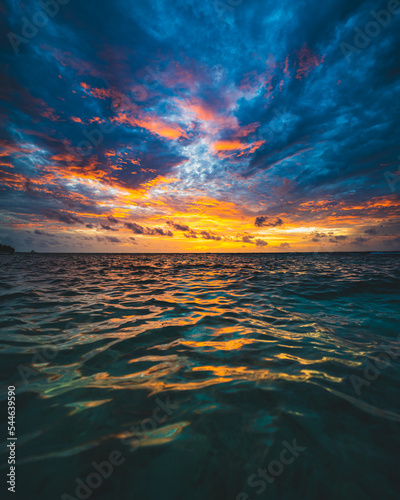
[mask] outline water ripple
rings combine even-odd
[[[194,488],[192,498],[234,498],[244,490],[249,473],[273,460],[283,440],[297,439],[308,450],[270,491],[268,498],[292,498],[293,487],[311,474],[325,499],[335,490],[331,478],[339,477],[345,463],[347,481],[359,485],[366,466],[371,482],[360,498],[391,498],[396,486],[395,452],[400,442],[399,384],[400,256],[389,255],[27,255],[0,256],[1,275],[0,298],[3,307],[0,319],[2,399],[6,398],[6,385],[17,386],[20,469],[37,486],[45,481],[53,497],[59,497],[92,460],[102,460],[111,450],[120,448],[130,466],[118,476],[128,490],[136,493],[135,481],[141,482],[141,498],[147,499],[141,474],[150,481],[152,471],[166,468],[171,472],[170,497],[186,499],[180,471],[186,471]],[[174,409],[155,422],[154,411],[171,399]],[[386,466],[384,482],[380,470],[367,467],[366,456]],[[210,489],[221,473],[230,488]],[[42,462],[58,464],[50,476]],[[60,476],[64,470],[70,471],[68,484]],[[32,486],[28,480],[19,486],[29,492]],[[306,498],[319,498],[315,489]],[[136,441],[135,454],[129,451]],[[111,493],[101,498],[113,498]]]

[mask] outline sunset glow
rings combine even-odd
[[[307,39],[302,25],[318,27],[318,12],[302,20],[302,8],[294,3],[287,9],[276,5],[257,27],[249,31],[235,8],[221,16],[211,2],[184,10],[172,4],[167,14],[151,15],[148,3],[132,6],[121,1],[99,6],[99,12],[71,3],[30,41],[4,47],[3,108],[0,166],[2,198],[1,236],[4,241],[22,251],[133,252],[240,252],[399,250],[399,195],[386,176],[397,175],[399,147],[393,134],[387,134],[387,127],[399,118],[391,101],[398,88],[397,79],[380,73],[377,51],[371,48],[358,55],[354,72],[347,69],[354,63],[345,58],[336,41],[321,29],[317,38]],[[29,18],[35,13],[35,1],[29,6],[16,6],[9,28],[16,33],[18,13]],[[343,40],[348,32],[345,18],[335,26]],[[256,23],[256,6],[239,7]],[[208,46],[201,46],[205,31],[209,34]],[[199,15],[204,20],[200,27],[193,21]],[[119,30],[112,29],[112,21],[118,22]],[[285,38],[281,38],[281,27],[286,26]],[[376,45],[387,43],[384,37]]]

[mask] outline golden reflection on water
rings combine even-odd
[[[257,341],[252,338],[247,338],[243,338],[217,342],[219,341],[181,341],[180,344],[190,347],[201,348],[208,347],[214,350],[230,351],[237,350],[246,345],[252,344]]]
[[[303,358],[289,354],[285,353],[278,353],[275,357],[279,359],[296,361],[298,363],[303,365],[323,364],[327,362],[333,362],[343,364],[350,367],[360,366],[362,363],[361,361],[357,361],[336,357],[328,357],[324,356],[318,359],[309,359]]]
[[[101,455],[106,447],[114,450],[121,438],[136,446],[131,428],[151,419],[158,400],[176,402],[177,410],[159,420],[155,429],[143,431],[134,460],[139,467],[126,468],[129,476],[147,470],[154,474],[154,456],[164,471],[178,463],[180,472],[193,462],[199,483],[210,472],[218,479],[222,464],[244,458],[238,467],[247,473],[262,467],[273,445],[293,437],[311,450],[308,469],[296,471],[296,477],[306,477],[315,470],[320,443],[331,453],[326,471],[333,465],[332,457],[344,457],[338,444],[351,445],[353,450],[370,448],[383,462],[393,447],[393,428],[386,424],[400,421],[395,404],[399,383],[395,362],[357,397],[351,383],[351,375],[363,376],[366,360],[376,360],[381,346],[398,348],[398,298],[388,291],[399,273],[398,260],[376,266],[375,260],[340,257],[314,259],[306,256],[261,256],[99,256],[57,257],[35,257],[35,269],[12,269],[7,279],[23,290],[8,309],[2,354],[36,370],[26,384],[19,383],[20,413],[29,422],[26,408],[40,407],[33,431],[21,437],[21,463],[77,457],[90,450]],[[379,428],[389,446],[379,455],[374,432]],[[52,358],[35,359],[38,352],[49,344],[57,347]],[[221,481],[231,484],[234,478],[222,474]],[[377,287],[380,291],[379,301],[373,302]],[[364,459],[362,453],[351,458]],[[382,275],[390,276],[385,284]]]

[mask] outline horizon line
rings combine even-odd
[[[28,254],[30,255],[34,254],[47,255],[179,255],[183,254],[190,255],[200,255],[204,254],[221,255],[267,255],[272,254],[276,255],[299,254],[347,254],[351,253],[366,254],[377,253],[382,254],[386,253],[391,254],[400,254],[400,250],[389,250],[385,251],[381,250],[363,250],[347,251],[343,250],[331,251],[299,251],[265,252],[43,252],[34,250],[32,251],[16,251],[13,253],[0,253],[0,255]]]

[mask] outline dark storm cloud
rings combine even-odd
[[[125,226],[136,234],[145,234],[145,228],[135,223],[125,223]]]
[[[189,229],[189,231],[184,233],[184,236],[187,238],[197,239],[198,238],[197,233],[195,230],[191,229]]]
[[[204,230],[200,232],[200,236],[205,239],[208,240],[212,240],[221,241],[222,237],[218,235],[213,234],[211,231],[206,231]]]
[[[114,224],[118,224],[118,220],[111,215],[110,214],[107,218],[110,223]]]
[[[96,236],[96,240],[99,242],[119,243],[121,243],[121,241],[120,239],[116,237],[106,236]]]
[[[118,231],[118,229],[110,226],[106,224],[102,223],[100,224],[102,229],[109,231]]]
[[[188,226],[184,225],[177,224],[173,224],[173,226],[175,230],[184,231],[188,231],[191,229]]]
[[[53,209],[44,209],[42,212],[43,215],[49,219],[56,220],[65,223],[69,225],[79,224],[83,224],[84,223],[82,219],[71,213],[65,212],[61,212],[57,210]]]
[[[173,235],[173,233],[169,230],[165,231],[161,228],[147,228],[149,227],[145,228],[146,232],[145,234],[156,236],[158,235],[161,236],[167,236],[172,237]]]
[[[357,237],[350,243],[358,245],[362,245],[367,242],[370,238],[358,237]]]
[[[244,243],[253,244],[257,246],[258,247],[263,247],[268,245],[268,242],[259,238],[257,238],[253,235],[247,234],[243,234],[245,235],[238,235],[239,240],[238,238],[236,241],[240,241]]]
[[[347,240],[348,240],[348,236],[344,235],[336,235],[336,236],[329,238],[329,242],[336,244],[343,242]]]
[[[255,219],[255,226],[258,227],[277,227],[283,225],[283,223],[282,219],[278,218],[271,220],[266,216],[260,216]]]
[[[390,95],[399,89],[398,79],[387,77],[389,68],[399,67],[400,59],[396,48],[399,44],[399,16],[393,16],[390,24],[363,50],[346,60],[340,48],[340,41],[352,41],[355,26],[363,29],[366,23],[371,20],[370,12],[373,7],[377,12],[380,6],[387,7],[387,1],[380,4],[336,1],[327,3],[324,12],[317,10],[317,4],[299,2],[296,7],[290,4],[290,11],[296,10],[298,25],[290,23],[286,32],[287,38],[281,46],[293,47],[305,41],[320,54],[324,54],[324,62],[305,79],[291,78],[281,92],[274,92],[274,103],[265,111],[260,99],[244,103],[239,115],[244,124],[256,119],[261,123],[259,135],[267,141],[255,154],[243,176],[252,177],[261,170],[268,171],[269,185],[273,192],[283,178],[289,179],[284,199],[300,201],[309,197],[332,195],[345,198],[347,193],[353,191],[353,200],[365,200],[376,194],[388,195],[388,187],[383,175],[382,165],[391,165],[400,152],[397,140],[392,134],[393,130],[400,131],[400,122],[397,107],[390,109]],[[299,171],[296,167],[296,162],[306,164]],[[277,111],[281,113],[280,119],[275,116]]]
[[[166,221],[167,224],[175,229],[175,230],[180,231],[190,231],[190,230],[189,226],[185,225],[183,225],[176,223],[172,221]]]
[[[118,120],[115,111],[116,96],[126,97],[130,103],[135,101],[131,90],[133,79],[139,85],[142,78],[137,72],[148,65],[148,61],[159,49],[159,44],[133,19],[126,19],[117,4],[112,7],[101,1],[88,5],[76,5],[72,2],[60,8],[58,15],[28,43],[21,46],[18,56],[14,56],[11,44],[3,43],[3,62],[13,65],[14,71],[4,76],[3,97],[3,111],[8,117],[8,126],[5,130],[4,137],[13,149],[23,142],[35,143],[35,150],[65,172],[83,172],[92,171],[94,175],[126,187],[136,187],[160,174],[164,175],[185,159],[168,140],[143,128],[135,131],[126,123]],[[23,18],[31,19],[41,6],[35,1],[23,8],[10,2],[5,32],[11,31],[18,34],[23,28]],[[22,157],[18,161],[20,174],[31,174],[28,163]],[[149,90],[145,103],[137,101],[149,114],[153,113]],[[131,153],[136,146],[142,168],[131,168],[131,158],[136,161],[137,155]],[[66,45],[58,34],[63,31],[70,42]],[[124,153],[109,157],[110,150],[117,151],[122,148]],[[104,93],[90,94],[91,89],[104,89]],[[134,53],[141,53],[141,58],[133,57]]]
[[[34,232],[35,235],[45,236],[50,237],[54,237],[56,236],[52,234],[45,231],[39,230],[36,229]]]
[[[161,228],[153,228],[145,227],[141,226],[136,223],[125,223],[125,226],[136,234],[157,236],[165,236],[172,237],[173,233],[169,230],[164,230]]]

